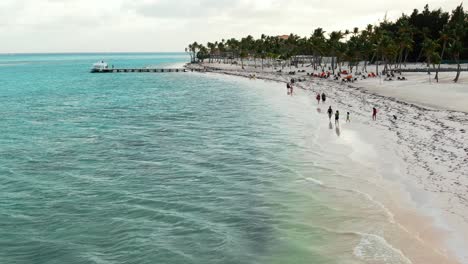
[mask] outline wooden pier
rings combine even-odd
[[[204,71],[201,69],[196,69],[174,68],[113,68],[109,68],[107,69],[93,69],[92,68],[91,73],[164,73],[185,72],[197,72]]]

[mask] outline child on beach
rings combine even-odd
[[[350,114],[351,113],[347,112],[346,122],[348,122],[346,123],[350,122]]]
[[[376,120],[377,110],[375,107],[373,107],[372,118],[374,121]]]
[[[323,94],[321,95],[323,103],[325,103],[326,99],[326,97],[325,93],[321,93]]]
[[[321,98],[320,93],[317,93],[316,99],[318,103],[319,105],[320,103]]]
[[[340,111],[336,110],[335,115],[335,125],[339,125],[339,112]]]
[[[329,119],[331,122],[331,116],[332,118],[333,111],[331,107],[332,106],[330,106],[327,112],[328,112]]]
[[[292,87],[290,83],[287,83],[286,88],[287,86],[287,95],[290,95],[291,93],[291,87]]]

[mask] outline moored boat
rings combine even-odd
[[[92,68],[91,71],[93,73],[98,72],[102,72],[108,69],[109,69],[108,64],[103,61],[95,63],[94,63]]]

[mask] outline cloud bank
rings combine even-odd
[[[459,0],[412,0],[377,1],[365,0],[343,1],[300,0],[114,0],[1,0],[0,5],[0,52],[5,53],[28,52],[107,52],[130,51],[140,52],[149,51],[182,51],[187,44],[195,40],[202,42],[218,40],[222,38],[239,37],[249,34],[257,36],[263,33],[273,35],[293,33],[308,35],[317,27],[321,27],[328,31],[342,29],[350,29],[376,23],[386,15],[391,19],[397,17],[403,13],[409,13],[415,8],[422,9],[427,2],[432,9],[441,7],[449,12],[459,4]]]

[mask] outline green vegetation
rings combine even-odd
[[[239,61],[244,68],[244,60],[248,58],[254,60],[255,67],[264,67],[265,63],[272,65],[280,61],[287,61],[291,64],[297,65],[298,61],[292,59],[299,55],[306,55],[314,69],[324,68],[324,58],[329,57],[332,71],[340,70],[343,64],[347,63],[351,70],[357,70],[359,63],[366,71],[368,62],[375,64],[376,72],[379,72],[379,64],[383,64],[383,70],[396,69],[400,68],[408,62],[425,62],[429,71],[434,70],[436,73],[435,78],[438,82],[438,72],[443,61],[457,64],[457,72],[454,82],[458,81],[461,68],[460,63],[468,58],[468,15],[461,4],[450,13],[446,12],[441,9],[431,10],[427,4],[422,12],[415,9],[411,15],[403,15],[393,22],[386,19],[377,26],[369,25],[364,29],[355,28],[351,31],[333,31],[328,34],[321,28],[315,29],[310,37],[303,37],[293,34],[286,36],[272,36],[262,35],[258,40],[250,35],[239,40],[234,38],[209,43],[205,46],[196,42],[190,44],[186,50],[191,56],[192,62],[202,62],[206,60],[210,62],[236,63]]]

